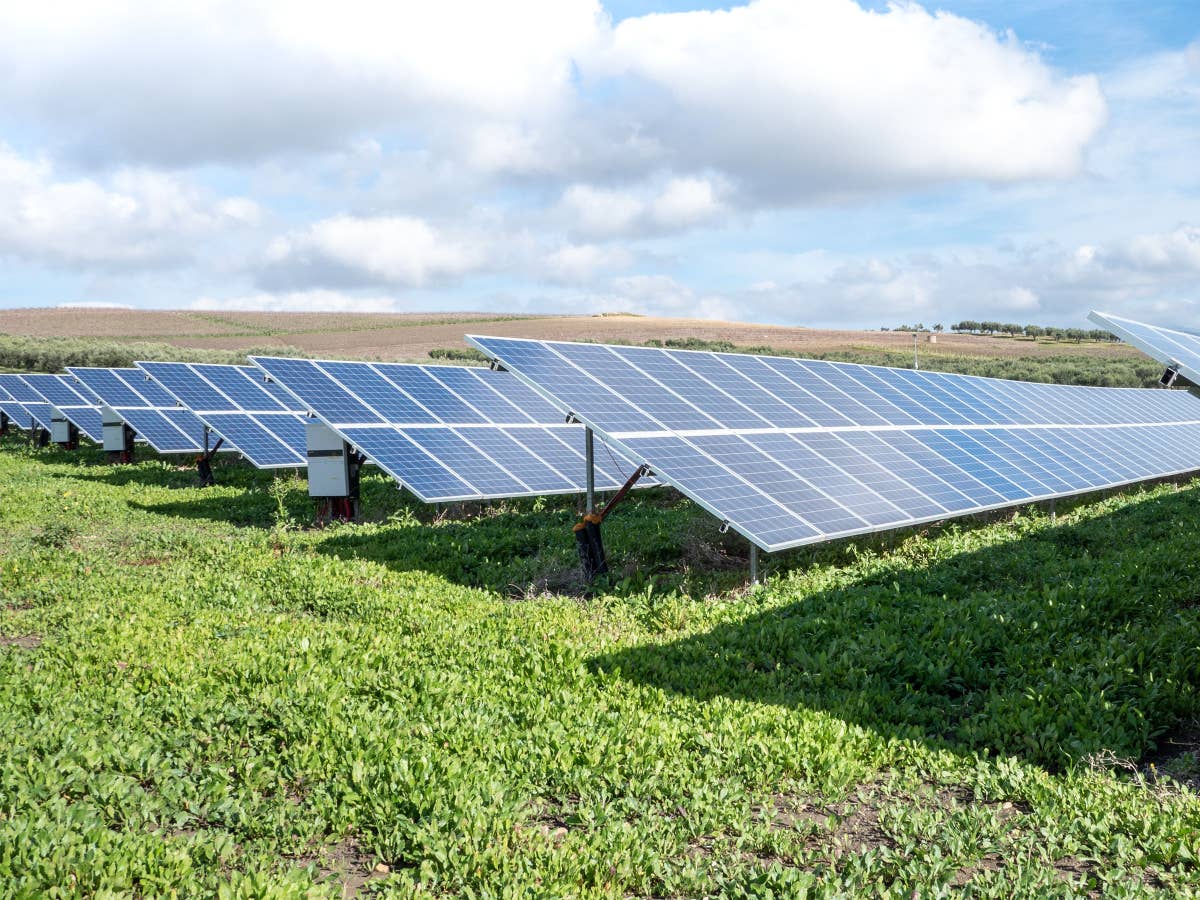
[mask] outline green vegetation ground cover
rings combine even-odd
[[[405,500],[385,478],[369,474],[363,487],[368,524],[313,530],[303,480],[222,463],[217,488],[196,488],[194,471],[144,453],[133,466],[107,467],[98,451],[32,450],[14,435],[0,443],[0,895],[340,896],[348,886],[389,896],[942,896],[1200,895],[1200,767],[1194,754],[1156,757],[1156,746],[1200,716],[1200,484],[1159,486],[1039,511],[821,547],[773,558],[767,587],[744,590],[744,551],[677,495],[644,491],[605,525],[616,573],[589,599],[575,583],[569,499],[435,510]]]
[[[172,361],[246,365],[250,354],[301,357],[308,355],[296,348],[273,346],[235,350],[186,348],[163,342],[126,340],[105,338],[16,336],[0,333],[0,368],[17,372],[61,372],[68,366],[128,367],[138,360]]]

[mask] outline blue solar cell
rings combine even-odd
[[[85,406],[92,405],[59,376],[50,374],[31,374],[22,376],[23,380],[45,401],[56,407]]]
[[[460,428],[457,433],[487,458],[515,477],[530,491],[540,493],[559,493],[576,491],[577,478],[570,480],[529,449],[526,432],[537,432],[536,428],[519,428],[510,432],[501,427]],[[491,493],[480,484],[479,489],[481,494]],[[456,465],[453,470],[465,475]]]
[[[630,437],[622,441],[634,454],[646,460],[652,460],[657,472],[679,486],[687,484],[687,494],[715,515],[732,522],[740,522],[760,541],[767,545],[774,544],[780,536],[799,533],[811,539],[821,534],[815,529],[799,521],[793,512],[754,487],[688,441],[673,435],[650,437]]]
[[[711,419],[723,427],[737,429],[770,427],[773,423],[702,378],[689,368],[674,358],[646,348],[614,347],[611,351],[656,381],[673,394],[695,408],[687,413],[691,427],[705,427],[695,424],[703,418]]]
[[[198,374],[187,363],[174,363],[140,362],[136,364],[145,371],[180,403],[193,411],[210,410],[231,410],[237,408],[231,400]]]
[[[429,410],[419,404],[411,397],[367,363],[341,362],[326,362],[320,367],[341,385],[353,387],[353,395],[361,400],[384,421],[423,424],[431,424],[439,421]],[[348,418],[336,418],[329,421],[340,423],[352,423],[356,420]]]
[[[46,403],[41,395],[22,379],[21,375],[13,374],[0,374],[0,383],[14,400],[21,403]]]
[[[207,413],[204,420],[220,435],[260,468],[303,466],[307,465],[307,459],[303,452],[296,448],[305,446],[304,426],[300,421],[289,416],[274,416],[279,422],[272,422],[272,427],[286,422],[290,443],[274,433],[275,427],[269,430],[262,421],[246,413],[217,413]]]
[[[312,361],[306,360],[264,357],[253,357],[252,361],[281,386],[290,392],[310,410],[328,423],[382,424],[384,420],[361,403]]]
[[[454,430],[443,428],[411,429],[405,432],[408,438],[472,486],[477,494],[493,496],[515,496],[531,492],[530,488],[481,452]]]
[[[254,377],[255,370],[251,367],[204,364],[195,364],[193,368],[232,401],[239,410],[250,412],[281,412],[289,409],[274,399],[265,389],[265,384]]]
[[[183,432],[167,418],[165,411],[143,407],[127,407],[120,410],[120,415],[134,430],[157,450],[165,453],[188,452],[199,452],[203,446],[193,436]]]
[[[657,431],[662,427],[652,419],[631,406],[617,394],[559,355],[539,343],[515,340],[495,339],[490,344],[501,361],[514,368],[519,367],[522,373],[529,373],[538,383],[555,385],[552,395],[559,399],[563,407],[570,411],[586,408],[605,421],[615,431]]]
[[[68,371],[104,403],[114,409],[122,407],[147,407],[149,402],[128,384],[112,369],[68,367]]]
[[[389,382],[434,415],[440,421],[447,424],[486,424],[489,420],[484,414],[467,404],[443,384],[436,380],[419,367],[411,365],[379,363],[375,365],[375,370]],[[409,421],[406,416],[400,415],[398,420]]]
[[[343,437],[383,470],[407,487],[420,498],[427,501],[472,499],[480,496],[474,489],[431,455],[405,436],[392,428],[347,427],[340,430]]]
[[[250,366],[149,362],[138,362],[139,366],[176,399],[194,413],[200,421],[223,439],[221,450],[236,450],[258,468],[307,465],[303,417],[270,392],[260,370]],[[194,426],[181,422],[181,426],[191,434]],[[216,438],[210,438],[210,446],[216,446]]]
[[[472,370],[464,367],[446,366],[430,366],[422,369],[470,406],[484,415],[490,421],[497,424],[528,424],[538,420],[525,412],[503,394],[490,386]],[[533,393],[511,376],[500,376],[507,388],[518,386],[527,394]],[[550,407],[550,418],[562,418]],[[538,398],[540,404],[546,403]]]
[[[92,440],[98,443],[103,441],[103,430],[102,417],[98,409],[86,407],[72,407],[64,410],[69,420],[73,422],[80,430]]]

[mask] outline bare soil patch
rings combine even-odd
[[[391,871],[388,865],[376,862],[373,854],[361,847],[356,838],[350,836],[334,844],[321,847],[316,854],[296,858],[295,863],[302,867],[317,864],[317,881],[336,884],[341,888],[340,896],[344,898],[355,898],[370,881],[383,877]]]
[[[16,647],[20,649],[27,650],[34,649],[41,645],[43,638],[39,635],[30,633],[25,635],[11,636],[0,635],[0,647]]]

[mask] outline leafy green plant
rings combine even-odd
[[[0,894],[25,895],[339,896],[358,884],[391,896],[945,896],[1194,895],[1200,891],[1200,799],[1189,786],[1194,756],[1163,757],[1167,735],[1200,717],[1199,484],[1159,486],[1059,505],[1055,520],[1034,511],[822,546],[772,557],[768,584],[746,591],[743,551],[692,505],[666,490],[637,491],[604,526],[614,579],[584,599],[571,540],[577,497],[430,510],[375,473],[363,477],[364,525],[302,528],[307,501],[302,482],[220,463],[216,488],[195,488],[192,473],[145,454],[133,466],[107,467],[100,451],[31,450],[13,435],[0,446]],[[701,557],[699,546],[720,547],[724,564]]]

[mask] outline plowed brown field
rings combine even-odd
[[[465,347],[464,333],[549,339],[641,342],[649,339],[694,338],[729,341],[740,346],[767,346],[809,354],[841,349],[872,348],[906,351],[913,347],[913,335],[899,332],[826,330],[705,320],[656,318],[626,315],[516,317],[482,313],[440,314],[388,314],[163,311],[77,308],[0,310],[0,333],[36,336],[79,336],[153,340],[189,347],[235,349],[273,346],[294,347],[316,356],[332,358],[346,356],[399,360],[426,360],[431,349]],[[1122,344],[1050,342],[1002,337],[942,334],[931,344],[929,335],[921,335],[921,352],[986,356],[1056,356],[1064,354],[1115,357],[1136,357],[1138,352]]]

